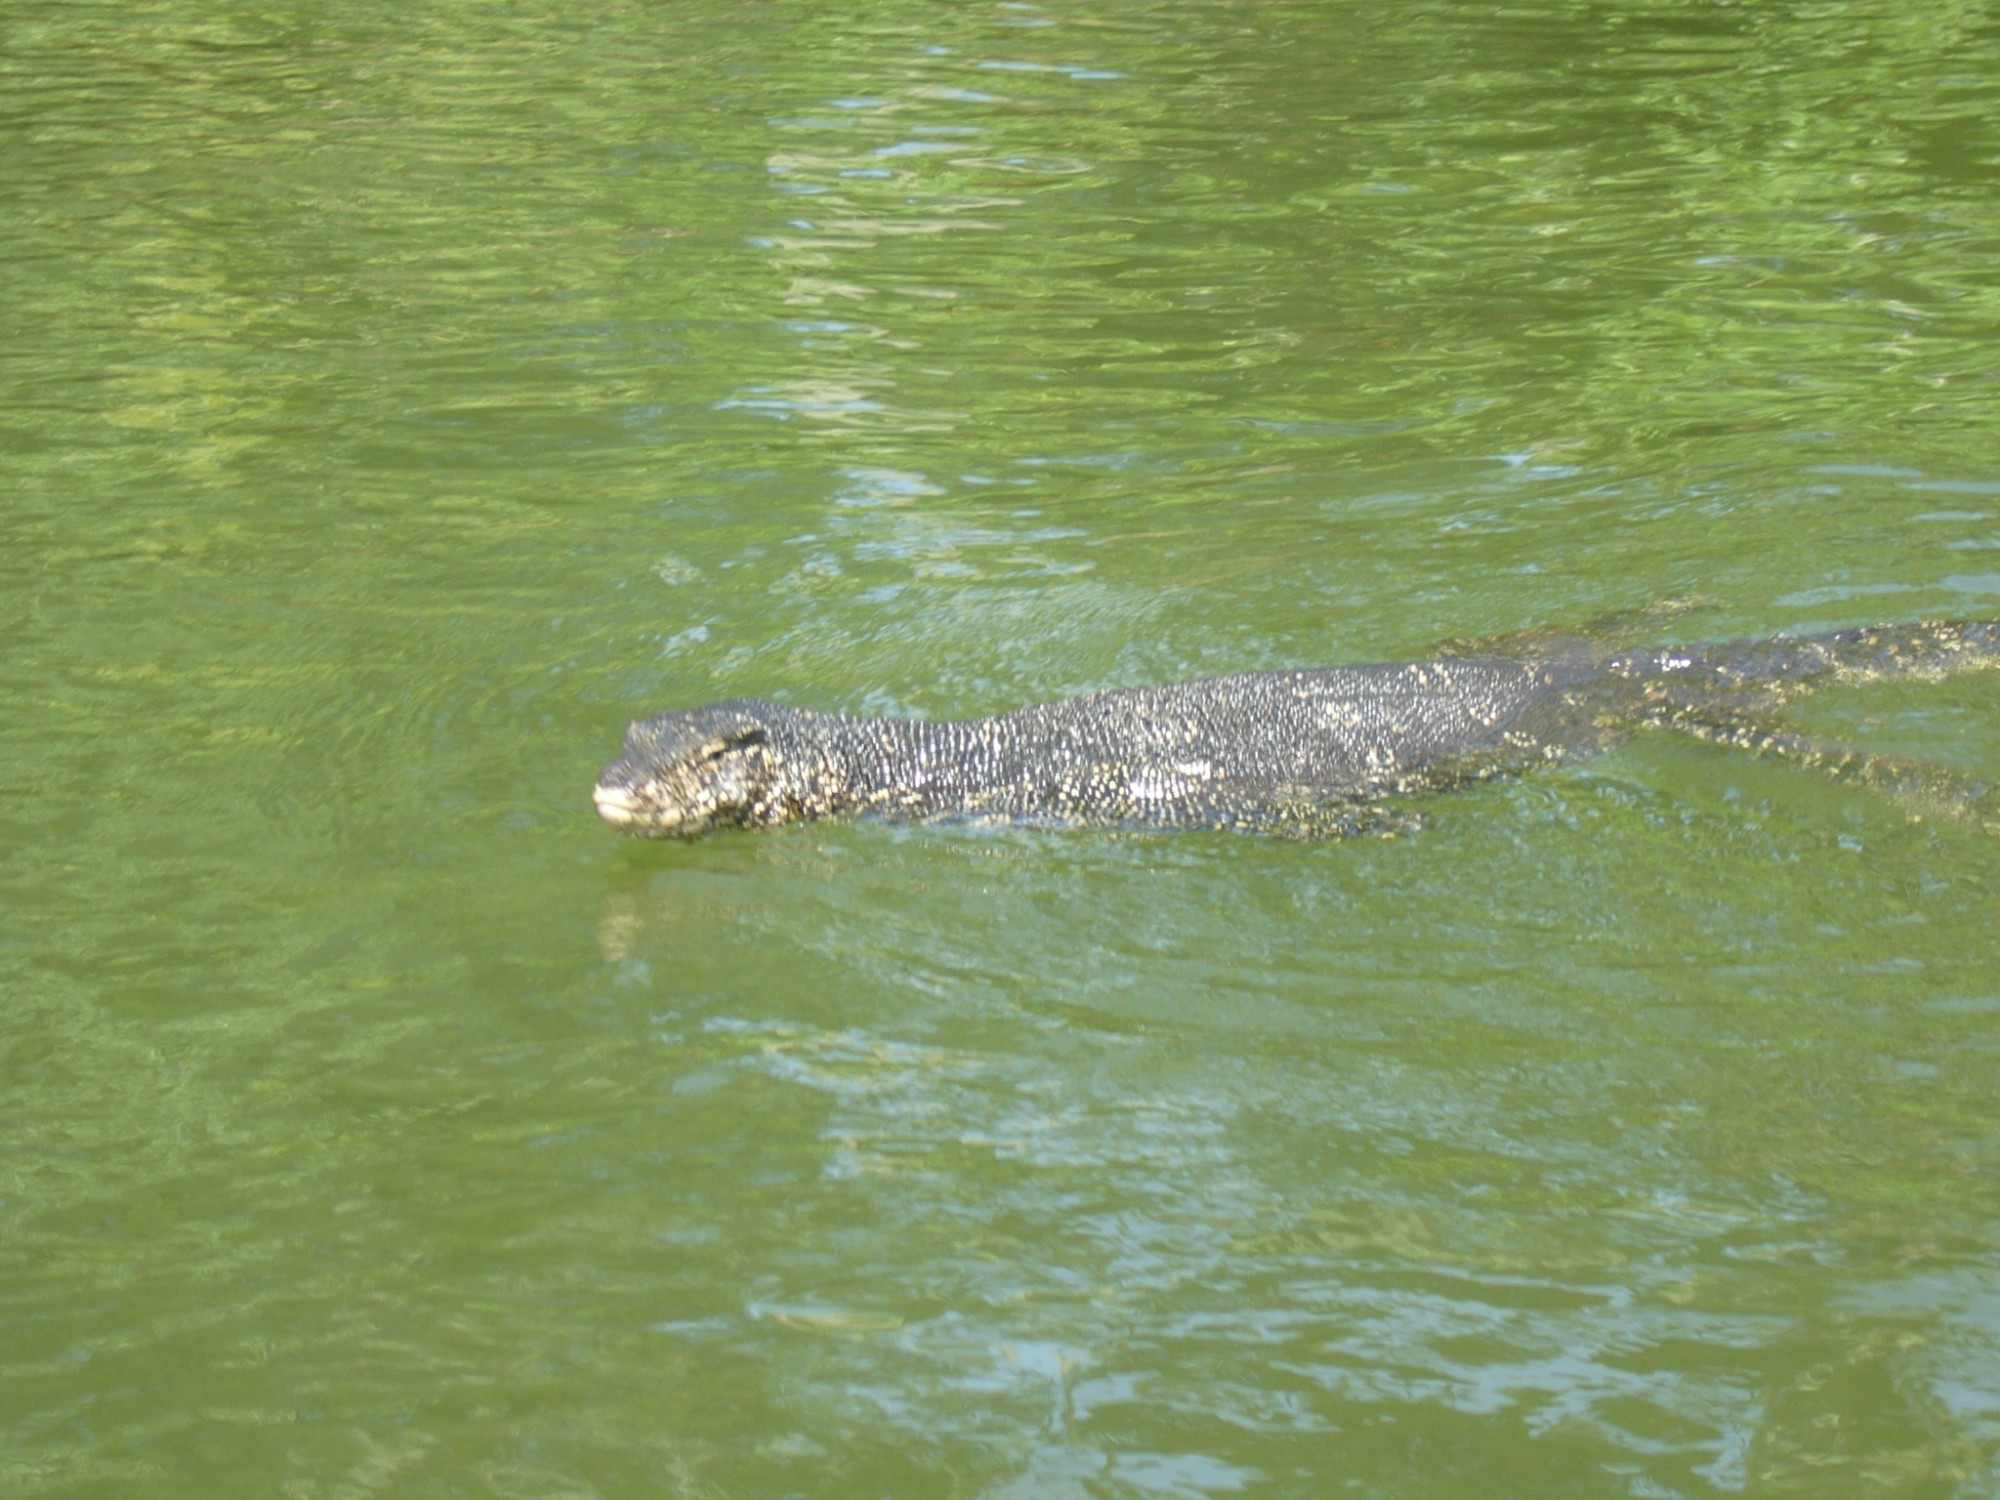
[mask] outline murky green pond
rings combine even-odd
[[[1288,3],[339,5],[7,0],[0,39],[0,1492],[30,1496],[540,1497],[1935,1496],[2000,1495],[2000,839],[1774,763],[1671,740],[1434,800],[1415,836],[1347,842],[822,825],[666,847],[619,840],[591,816],[588,788],[630,717],[743,693],[844,710],[950,716],[1206,672],[1364,660],[1698,597],[1661,640],[2000,613],[2000,26],[1972,0]],[[1818,733],[2000,779],[1998,682],[1990,675],[1829,693],[1800,717]]]

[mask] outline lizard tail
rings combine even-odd
[[[1966,670],[2000,665],[2000,621],[1932,621],[1852,629],[1817,638],[1830,657],[1828,664],[1838,680],[1865,681],[1896,677],[1941,678]]]
[[[1865,627],[1826,634],[1730,642],[1706,647],[1656,648],[1613,662],[1613,673],[1666,677],[1723,688],[1794,683],[1810,686],[1833,682],[1865,682],[1888,678],[1942,678],[1970,669],[2000,665],[2000,621],[1928,621]]]

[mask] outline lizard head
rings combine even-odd
[[[734,700],[698,709],[664,714],[631,724],[620,756],[601,771],[593,794],[597,813],[609,825],[639,836],[692,838],[719,828],[781,821],[783,815],[774,796],[778,768],[769,737],[770,720],[785,712],[776,705],[750,700]]]

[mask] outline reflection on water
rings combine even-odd
[[[740,1065],[831,1096],[819,1190],[866,1198],[866,1228],[852,1231],[841,1260],[850,1266],[896,1264],[894,1279],[853,1286],[903,1313],[812,1301],[826,1265],[775,1274],[777,1303],[751,1301],[728,1337],[770,1356],[802,1381],[796,1398],[838,1429],[884,1414],[927,1443],[942,1412],[998,1443],[1042,1417],[1048,1437],[1117,1430],[1153,1404],[1252,1433],[1327,1433],[1359,1408],[1431,1406],[1477,1416],[1511,1412],[1530,1432],[1572,1430],[1669,1457],[1719,1482],[1738,1483],[1764,1396],[1736,1365],[1784,1333],[1788,1319],[1683,1306],[1664,1296],[1692,1279],[1688,1265],[1636,1260],[1542,1276],[1494,1267],[1492,1254],[1454,1256],[1388,1170],[1300,1180],[1256,1145],[1255,1115],[1282,1107],[1293,1130],[1324,1108],[1327,1128],[1390,1112],[1408,1130],[1407,1105],[1367,1075],[1323,1083],[1316,1096],[1269,1099],[1269,1079],[1198,1093],[1177,1076],[1158,1094],[1126,1088],[1078,1099],[1074,1067],[1057,1073],[1007,1060],[900,1046],[860,1033],[808,1034],[721,1020],[705,1028],[749,1049]],[[1663,1349],[1712,1349],[1719,1368],[1657,1367]],[[1134,1070],[1130,1044],[1091,1059],[1113,1075]],[[1480,1208],[1467,1204],[1465,1235],[1486,1240]],[[1727,1228],[1690,1215],[1682,1230]]]
[[[1897,1159],[1895,1109],[1938,1107],[1977,1074],[1942,1062],[1940,1033],[1883,1012],[1899,983],[1764,997],[1738,954],[1789,952],[1768,970],[1806,980],[1830,925],[1761,909],[1751,891],[1773,866],[1724,807],[1636,817],[1628,787],[1585,782],[1476,792],[1560,814],[1525,850],[1506,826],[1475,830],[1461,798],[1418,839],[1314,850],[1244,841],[805,830],[647,854],[605,910],[633,985],[732,931],[745,947],[815,941],[816,996],[770,997],[753,1014],[719,996],[658,1033],[674,1092],[737,1119],[776,1093],[807,1099],[781,1214],[793,1230],[734,1242],[744,1295],[704,1320],[662,1319],[655,1332],[784,1372],[784,1403],[821,1437],[900,1428],[912,1452],[942,1455],[941,1427],[1026,1485],[1117,1482],[1133,1493],[1204,1493],[1329,1460],[1387,1477],[1419,1427],[1514,1473],[1531,1474],[1506,1432],[1566,1455],[1551,1465],[1641,1461],[1657,1483],[1733,1490],[1846,1462],[1838,1396],[1897,1411],[1870,1441],[1916,1472],[1976,1472],[1984,1405],[2000,1387],[1992,1340],[1954,1337],[1943,1363],[1897,1334],[1899,1265],[1983,1243],[1991,1215],[1943,1181],[1919,1190],[1933,1243],[1891,1227],[1916,1199],[1866,1164]],[[1721,887],[1647,913],[1620,911],[1627,874],[1672,862]],[[1709,956],[1655,971],[1703,901]],[[1870,923],[1905,929],[1914,914],[1878,885]],[[1872,826],[1892,847],[1924,839],[1887,809]],[[1923,920],[1957,932],[1962,913],[1934,893]],[[918,913],[889,894],[920,884],[946,898]],[[1794,1033],[1800,1000],[1818,1016],[1819,1043]],[[1164,1460],[1127,1473],[1115,1459],[1138,1451]],[[1857,1309],[1837,1287],[1882,1286]],[[1094,942],[1076,948],[1083,892]],[[1463,882],[1498,896],[1466,909]]]

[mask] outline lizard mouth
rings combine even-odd
[[[598,816],[609,825],[627,832],[661,835],[673,833],[681,821],[680,816],[638,798],[629,787],[600,782],[594,789],[593,800]]]

